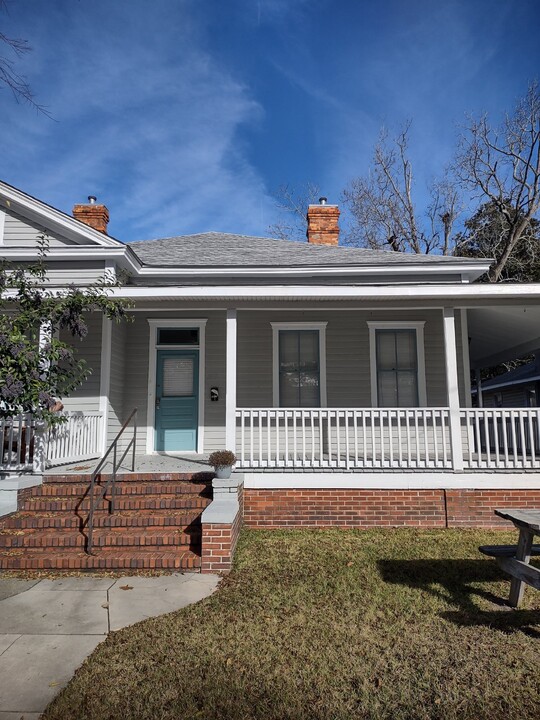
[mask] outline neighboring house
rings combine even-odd
[[[538,407],[540,398],[540,357],[537,353],[532,361],[481,383],[480,388],[473,388],[473,401],[476,406],[491,408],[502,408],[529,407],[534,408]]]
[[[116,325],[96,314],[89,319],[89,335],[79,349],[94,371],[86,383],[64,402],[68,411],[80,411],[92,427],[95,456],[103,453],[133,409],[138,407],[137,453],[207,454],[222,447],[236,451],[244,483],[245,521],[253,526],[390,525],[492,524],[492,507],[507,503],[540,505],[540,451],[537,428],[525,411],[516,410],[510,422],[504,410],[471,408],[470,369],[488,367],[539,348],[540,285],[474,283],[488,268],[488,261],[338,247],[338,207],[325,203],[308,208],[308,243],[212,232],[125,244],[107,235],[108,208],[95,202],[75,206],[73,218],[6,184],[0,183],[0,255],[15,263],[35,259],[37,234],[45,233],[52,239],[48,262],[50,287],[87,286],[107,271],[126,278],[114,295],[132,300],[135,322]],[[80,448],[70,455],[84,457]]]

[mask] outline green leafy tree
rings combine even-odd
[[[102,280],[83,290],[74,286],[60,291],[48,289],[46,271],[47,239],[42,236],[38,239],[39,253],[38,261],[27,266],[4,264],[0,267],[0,417],[6,417],[28,412],[51,425],[62,421],[62,417],[55,411],[59,401],[79,386],[91,371],[84,360],[77,359],[75,348],[69,343],[59,339],[59,331],[67,329],[72,338],[83,339],[88,331],[85,314],[92,311],[102,311],[108,318],[118,321],[128,318],[126,302],[110,297],[111,289],[119,284],[106,275]]]

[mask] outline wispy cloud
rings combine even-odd
[[[248,88],[224,69],[203,49],[187,10],[167,16],[166,4],[161,4],[138,14],[138,22],[125,22],[120,13],[109,13],[106,25],[85,25],[88,15],[80,12],[68,17],[52,12],[47,50],[42,47],[38,32],[34,76],[41,65],[48,78],[41,77],[40,94],[46,96],[55,122],[12,106],[0,122],[10,134],[10,149],[4,159],[4,178],[55,204],[63,205],[70,193],[74,202],[84,200],[86,194],[95,193],[108,204],[111,212],[111,231],[120,237],[132,239],[194,231],[209,228],[263,232],[273,208],[262,179],[244,154],[238,132],[245,126],[256,126],[263,115],[262,107],[253,98]]]

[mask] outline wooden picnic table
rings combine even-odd
[[[523,598],[525,583],[540,590],[540,570],[529,564],[531,556],[540,554],[540,545],[533,545],[533,539],[535,535],[540,535],[540,509],[511,509],[495,509],[495,514],[512,522],[520,532],[517,546],[485,546],[478,548],[485,554],[495,557],[499,566],[512,577],[509,598],[509,604],[513,607],[518,608]]]

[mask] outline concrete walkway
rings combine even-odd
[[[139,621],[173,611],[205,598],[215,590],[219,581],[219,576],[187,573],[167,576],[149,577],[142,576],[114,578],[70,577],[54,580],[34,580],[0,579],[0,720],[37,720],[48,704],[70,679],[77,668],[110,631],[118,630]]]

